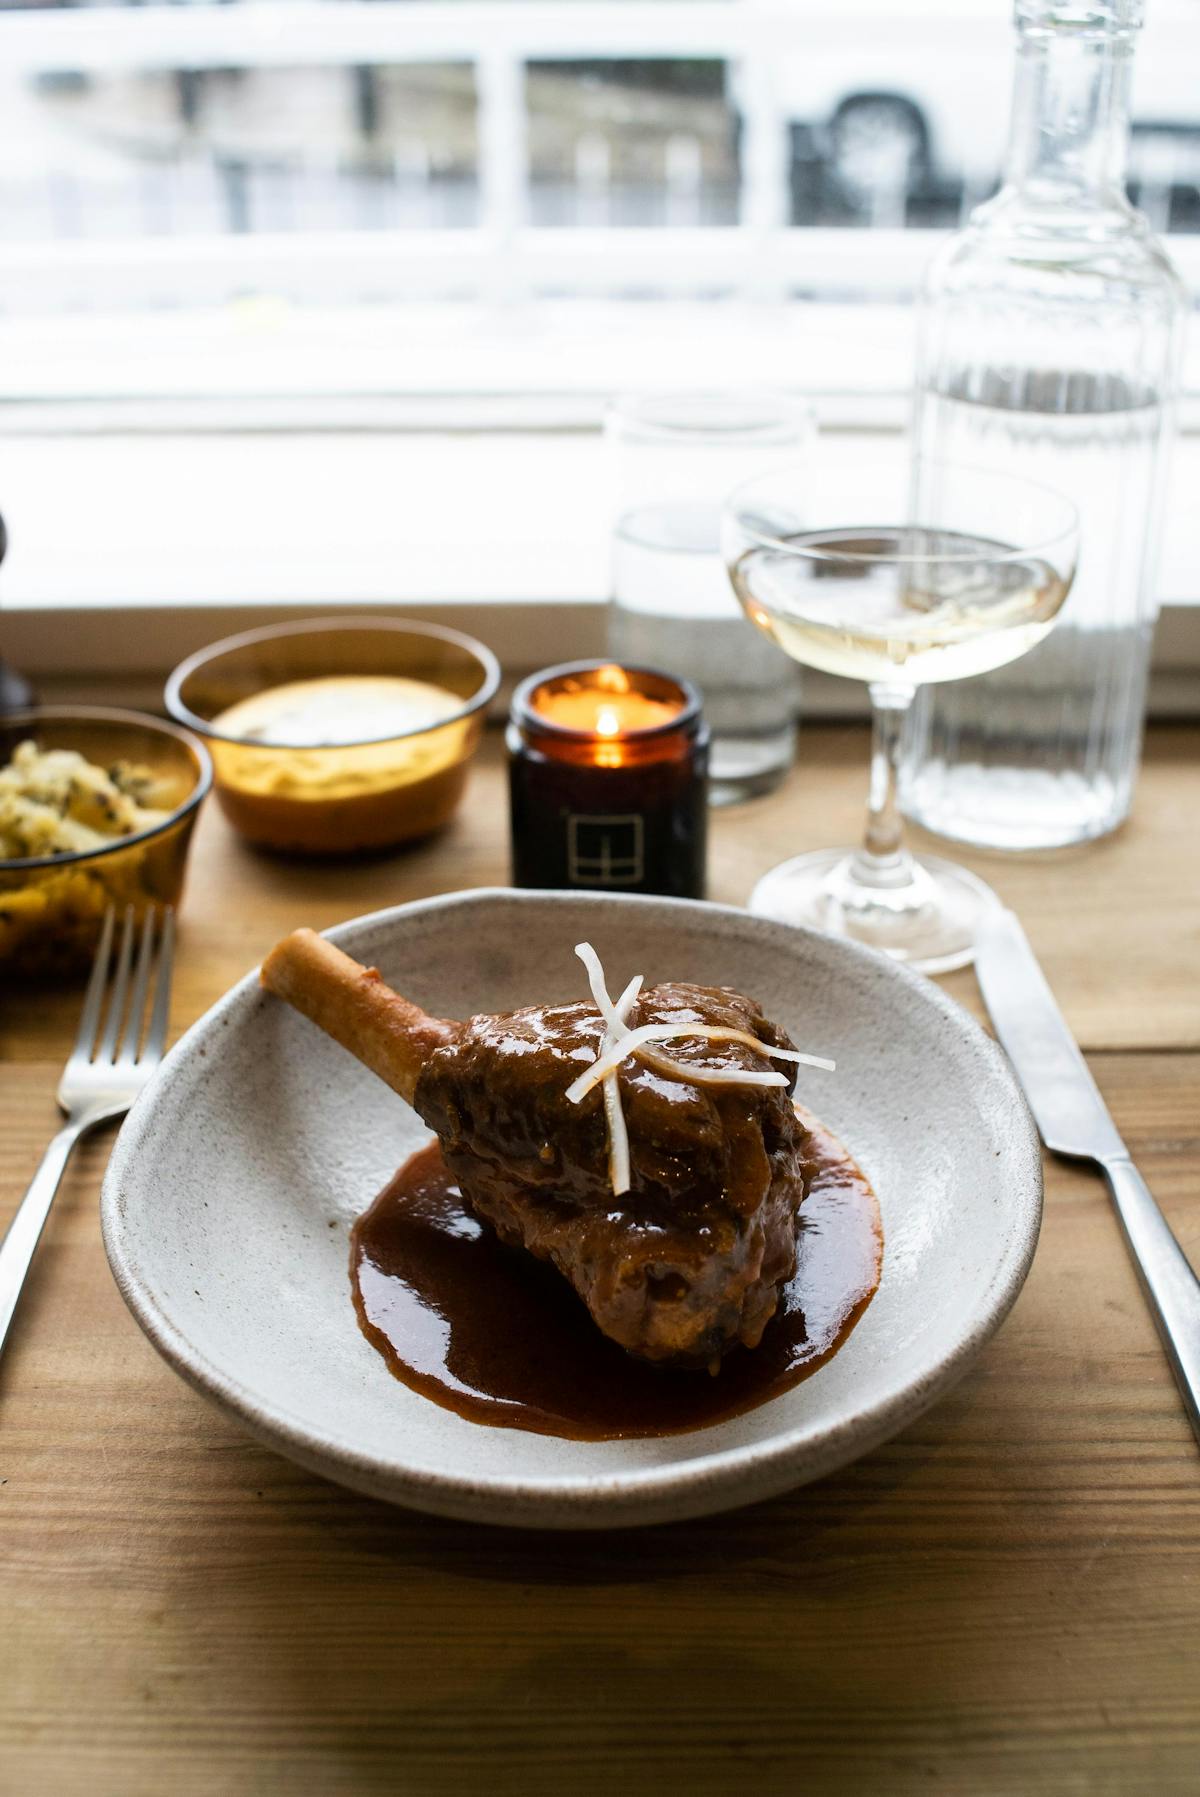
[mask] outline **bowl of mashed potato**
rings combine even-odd
[[[211,761],[202,743],[176,726],[139,713],[84,707],[35,709],[0,717],[0,978],[48,979],[71,976],[89,965],[107,906],[142,912],[148,904],[177,905],[181,896],[191,835],[200,804],[212,781]]]

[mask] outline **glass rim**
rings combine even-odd
[[[465,720],[488,704],[500,686],[501,668],[497,656],[479,640],[445,625],[390,617],[375,619],[360,615],[346,618],[329,617],[262,626],[223,638],[186,658],[169,675],[164,690],[164,703],[173,720],[204,737],[219,742],[267,752],[278,750],[316,753],[369,746],[421,736]],[[480,664],[484,675],[478,687],[455,711],[434,722],[336,744],[275,742],[267,743],[219,730],[190,709],[181,697],[184,681],[217,656],[281,637],[341,631],[364,631],[370,629],[430,637],[465,650]]]
[[[204,743],[179,723],[130,710],[103,706],[31,706],[0,715],[0,724],[6,732],[10,726],[35,726],[40,721],[111,723],[137,727],[169,737],[183,744],[194,756],[197,764],[196,781],[188,796],[159,821],[132,834],[118,837],[98,846],[38,856],[0,858],[0,875],[13,871],[63,868],[85,862],[93,862],[162,836],[197,809],[213,784],[213,761]]]
[[[749,478],[732,491],[722,507],[724,525],[760,547],[806,560],[848,565],[883,563],[899,566],[977,564],[981,559],[978,550],[973,551],[876,554],[796,544],[794,539],[752,527],[736,509],[741,497],[788,474],[811,481],[812,469],[806,464],[797,463]],[[964,464],[933,461],[926,465],[942,468],[1048,499],[1062,509],[1067,521],[1057,529],[1040,533],[1019,544],[1004,545],[998,540],[996,553],[985,558],[996,565],[1022,560],[1078,538],[1080,513],[1072,500],[1058,490],[1039,481]],[[847,528],[899,528],[912,531],[949,530],[948,526],[931,527],[907,518],[900,524],[873,515],[875,508],[865,504],[862,518],[854,525],[813,524],[813,531]]]
[[[1145,14],[1144,0],[1015,0],[1013,11],[1014,22],[1019,34],[1043,37],[1107,39],[1129,38],[1143,27]]]
[[[663,722],[621,730],[622,739],[643,742],[690,729],[701,718],[702,704],[699,690],[685,677],[651,666],[596,658],[558,664],[526,676],[513,691],[509,719],[520,728],[527,728],[565,741],[590,742],[607,740],[598,731],[561,723],[536,710],[530,701],[537,690],[553,681],[574,675],[598,672],[607,667],[619,667],[622,672],[635,676],[647,676],[674,688],[681,694],[683,703],[677,715]]]
[[[705,386],[693,388],[658,388],[618,392],[604,411],[606,430],[631,444],[713,447],[778,443],[811,432],[816,416],[809,398],[766,388]],[[722,423],[716,415],[721,408],[744,407],[749,419]],[[673,411],[683,412],[695,407],[695,417],[672,416]],[[710,406],[713,412],[706,417],[701,408]]]
[[[637,521],[647,515],[658,516],[663,508],[653,503],[630,508],[614,521],[611,533],[613,543],[651,551],[658,555],[708,559],[720,555],[721,502],[717,500],[710,504],[698,500],[671,507],[671,516],[677,519],[685,511],[688,519],[708,528],[706,532],[697,531],[697,540],[684,543],[637,528]],[[702,543],[698,540],[701,534],[706,534],[708,540]]]

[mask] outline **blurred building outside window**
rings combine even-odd
[[[939,231],[952,227],[994,186],[1005,135],[1013,52],[1008,0],[558,0],[204,0],[191,4],[18,4],[0,5],[0,292],[6,316],[159,313],[258,301],[301,307],[592,299],[631,306],[653,301],[807,300],[856,305],[907,301]],[[1132,191],[1187,265],[1200,269],[1200,91],[1190,77],[1200,39],[1200,0],[1155,0],[1138,54]]]
[[[110,519],[146,480],[174,485],[149,507],[140,565],[121,569],[127,592],[149,602],[174,513],[192,505],[210,436],[209,484],[229,478],[228,502],[268,516],[276,499],[255,483],[253,433],[388,433],[395,474],[406,436],[424,437],[417,483],[439,465],[436,439],[470,432],[472,466],[482,475],[489,432],[507,440],[491,521],[498,591],[596,598],[599,503],[575,491],[597,487],[599,415],[612,391],[655,385],[772,385],[817,393],[825,423],[844,431],[900,434],[910,376],[911,296],[936,242],[994,187],[1006,132],[1013,50],[1009,0],[202,0],[126,5],[0,4],[0,511],[17,495],[52,528],[38,456],[48,457],[81,504],[84,462],[95,531],[128,541],[128,518]],[[1200,289],[1200,89],[1192,79],[1200,37],[1200,0],[1152,0],[1137,58],[1132,192]],[[445,518],[398,587],[442,598],[471,580],[448,540],[462,441],[447,456]],[[64,602],[76,570],[23,551],[19,523],[0,593],[29,605]],[[298,492],[316,494],[322,452],[295,442],[293,493],[277,498],[281,531]],[[381,597],[385,532],[350,568],[349,596]],[[1200,594],[1200,525],[1171,578]],[[193,554],[175,580],[220,586],[219,570]],[[330,595],[347,557],[342,538],[326,547]],[[296,588],[269,596],[317,598],[297,555]],[[538,504],[543,520],[503,527],[520,506]],[[225,519],[232,541],[251,547],[252,525]],[[552,473],[535,440],[557,433]],[[363,507],[350,505],[360,536],[374,541]],[[569,549],[588,535],[588,575]],[[89,437],[107,436],[104,456],[84,454]],[[1186,387],[1200,393],[1200,345]],[[360,498],[378,478],[362,466]]]

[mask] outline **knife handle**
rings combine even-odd
[[[1101,1161],[1113,1199],[1193,1429],[1200,1442],[1200,1283],[1139,1172],[1130,1159],[1114,1157]]]

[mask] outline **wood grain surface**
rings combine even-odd
[[[1200,1462],[1100,1181],[1084,1168],[1049,1163],[1045,1230],[1031,1277],[1011,1317],[962,1384],[927,1417],[854,1467],[790,1496],[733,1515],[632,1533],[577,1538],[479,1529],[401,1513],[323,1482],[257,1446],[177,1380],[140,1336],[108,1276],[99,1240],[97,1190],[112,1136],[88,1143],[69,1169],[0,1367],[0,1790],[11,1793],[327,1793],[790,1792],[1194,1793],[1200,1786]],[[1132,1150],[1191,1257],[1200,1263],[1200,831],[1197,827],[1197,730],[1152,732],[1135,821],[1115,839],[1071,856],[1018,860],[968,857],[1020,913]],[[506,818],[499,744],[489,741],[459,822],[439,841],[387,859],[329,868],[267,860],[237,845],[213,807],[200,823],[183,921],[173,1024],[182,1029],[295,924],[323,926],[389,902],[506,879]],[[858,728],[806,731],[796,774],[775,797],[715,816],[712,897],[741,902],[758,873],[794,849],[852,838],[862,807],[867,739]],[[16,1205],[56,1119],[52,1095],[73,1030],[78,998],[6,995],[0,1009],[0,1220]],[[973,977],[959,974],[947,986],[978,1013]]]

